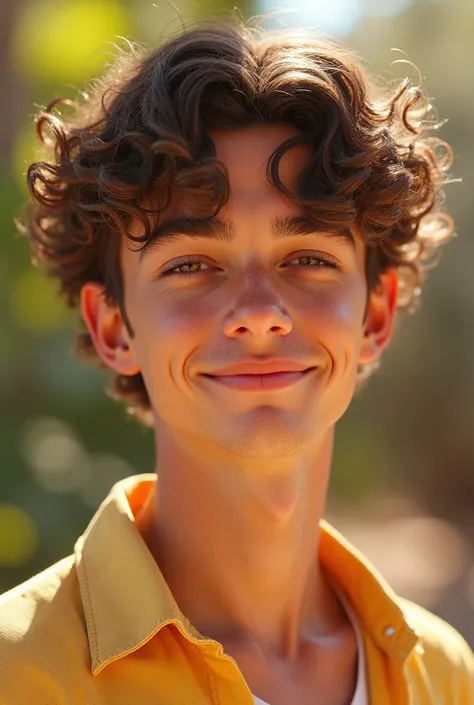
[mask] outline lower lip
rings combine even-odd
[[[287,388],[308,375],[308,374],[316,368],[312,368],[302,371],[296,371],[280,372],[264,374],[248,374],[224,376],[219,376],[205,375],[210,379],[221,385],[231,388],[247,391],[265,391],[269,390],[273,391]]]

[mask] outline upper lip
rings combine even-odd
[[[296,360],[280,358],[268,358],[260,360],[256,359],[239,361],[234,363],[205,373],[209,376],[227,376],[251,374],[265,374],[287,372],[298,372],[308,370],[311,366],[306,363]]]

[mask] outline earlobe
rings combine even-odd
[[[104,285],[94,282],[87,282],[81,289],[80,303],[82,316],[87,327],[98,355],[106,365],[118,373],[129,376],[138,374],[140,370],[133,348],[121,315],[117,306],[112,306],[106,301]]]
[[[390,342],[393,333],[398,297],[398,276],[395,269],[390,269],[380,275],[380,280],[370,294],[365,323],[364,333],[359,356],[359,365],[375,361]]]

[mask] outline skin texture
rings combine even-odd
[[[271,125],[213,134],[217,154],[228,170],[232,198],[220,216],[236,235],[225,241],[192,235],[148,249],[143,257],[123,241],[121,256],[125,289],[125,306],[135,334],[131,339],[116,308],[107,305],[100,284],[86,283],[81,296],[82,312],[100,356],[113,369],[124,374],[143,374],[154,412],[159,490],[135,519],[183,612],[200,632],[218,640],[236,660],[253,692],[275,705],[292,702],[350,703],[354,686],[357,649],[350,624],[317,560],[319,519],[323,516],[336,422],[346,410],[354,393],[358,364],[375,359],[391,339],[397,295],[397,275],[393,272],[383,273],[379,287],[370,294],[366,315],[365,246],[356,236],[353,243],[321,232],[273,238],[271,225],[276,218],[302,215],[300,208],[280,194],[266,179],[265,164],[275,147],[296,132],[287,125]],[[263,356],[290,358],[315,369],[294,383],[280,390],[245,391],[224,386],[204,375],[223,365]],[[283,182],[294,189],[308,149],[300,145],[283,158],[280,169]],[[162,276],[165,270],[191,257],[202,264],[180,266],[192,274]],[[165,218],[188,214],[179,194],[175,194]]]

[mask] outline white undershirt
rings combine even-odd
[[[362,635],[359,625],[353,611],[344,595],[337,591],[340,598],[343,604],[354,629],[356,635],[358,650],[358,657],[357,680],[354,695],[350,705],[369,705],[367,683],[365,668],[365,653]],[[270,704],[254,695],[255,705],[268,705]]]

